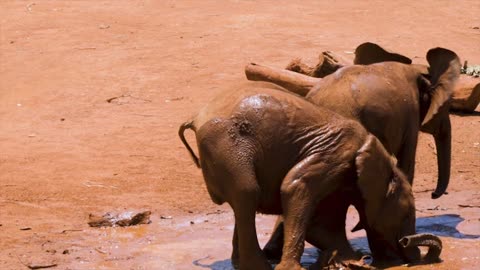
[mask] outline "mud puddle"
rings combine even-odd
[[[118,227],[84,231],[91,235],[97,233],[96,237],[85,237],[81,244],[85,248],[79,248],[76,256],[77,260],[68,265],[66,269],[195,269],[228,270],[233,269],[230,259],[231,247],[231,239],[233,232],[233,214],[229,211],[224,211],[211,215],[205,215],[174,217],[170,219],[152,218],[152,224],[122,228]],[[441,214],[417,218],[417,232],[433,233],[441,237],[444,247],[441,257],[444,262],[433,265],[408,266],[409,269],[476,269],[480,262],[480,229],[478,219],[474,222],[464,220],[460,214]],[[257,215],[257,233],[262,247],[267,241],[276,218],[272,216]],[[352,233],[348,231],[348,236],[354,248],[365,252],[369,252],[367,240],[364,231]],[[302,260],[302,265],[307,267],[315,262],[318,256],[318,250],[307,244]],[[352,229],[358,220],[355,210],[350,209],[347,221],[347,229]],[[391,269],[407,269],[406,265]]]

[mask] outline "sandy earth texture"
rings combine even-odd
[[[362,42],[371,41],[413,58],[415,63],[426,63],[425,56],[428,49],[438,46],[449,48],[472,64],[480,64],[480,1],[234,1],[74,0],[66,1],[32,0],[0,0],[0,269],[27,269],[34,266],[58,265],[54,269],[230,269],[231,236],[233,225],[232,213],[228,206],[216,206],[210,201],[200,172],[194,165],[177,136],[177,126],[196,112],[216,94],[244,80],[243,67],[253,61],[282,68],[294,57],[311,57],[324,50],[330,50],[351,59],[354,48]],[[414,188],[417,205],[417,230],[438,233],[444,242],[441,264],[411,267],[417,269],[478,269],[480,260],[480,107],[473,115],[452,115],[453,143],[451,182],[448,195],[436,200],[430,200],[430,192],[435,186],[437,172],[433,137],[420,134]],[[89,214],[136,212],[152,210],[152,224],[121,228],[90,228],[87,223]],[[258,216],[258,233],[262,244],[267,240],[274,217]],[[355,248],[366,249],[366,240],[362,232],[351,236]],[[316,256],[316,249],[308,247],[302,262],[307,266]],[[355,216],[350,216],[348,226],[355,224]]]

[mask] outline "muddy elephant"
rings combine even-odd
[[[408,261],[419,260],[420,252],[416,245],[409,246],[405,243],[416,243],[409,238],[415,239],[415,208],[411,187],[404,175],[395,165],[394,161],[375,136],[370,134],[357,122],[315,105],[272,84],[255,84],[251,83],[218,96],[195,117],[179,127],[179,135],[197,166],[201,168],[209,195],[215,204],[228,203],[233,209],[235,220],[233,242],[232,263],[243,269],[272,269],[259,246],[255,225],[255,212],[284,215],[284,239],[282,260],[275,269],[293,270],[301,268],[299,261],[303,252],[305,239],[313,244],[321,243],[325,235],[316,233],[317,223],[329,222],[315,217],[329,218],[328,214],[346,210],[342,205],[353,204],[357,208],[368,235],[369,243],[375,259],[389,259],[398,258]],[[185,139],[184,132],[189,128],[195,132],[199,156],[198,158]],[[337,246],[349,246],[347,238],[338,240]],[[439,239],[435,238],[436,247],[440,245]]]
[[[438,157],[438,177],[437,186],[431,198],[438,198],[444,194],[448,186],[450,176],[451,142],[451,131],[449,115],[449,103],[453,88],[460,72],[460,61],[454,52],[441,48],[432,49],[426,54],[430,66],[408,64],[409,59],[396,54],[389,54],[377,45],[369,43],[360,45],[356,51],[355,65],[343,67],[332,74],[320,79],[291,72],[252,64],[247,66],[246,71],[247,79],[273,82],[293,92],[304,96],[313,103],[327,108],[349,118],[357,120],[381,141],[387,150],[397,158],[399,167],[407,176],[411,184],[413,182],[418,131],[428,132],[434,136]]]
[[[355,64],[371,64],[348,66],[341,68],[334,73],[321,79],[314,78],[288,71],[253,65],[246,66],[246,77],[252,80],[273,82],[303,96],[314,104],[325,107],[346,117],[358,121],[381,141],[389,153],[397,158],[399,167],[408,177],[411,185],[413,181],[418,131],[428,132],[434,136],[438,154],[438,164],[439,176],[436,189],[432,194],[432,198],[438,198],[444,193],[448,185],[450,175],[451,133],[448,103],[460,70],[460,61],[454,52],[441,48],[432,49],[426,54],[430,67],[419,65],[409,65],[409,59],[396,54],[390,54],[377,45],[369,43],[360,45],[356,51]],[[336,219],[330,219],[317,229],[318,234],[327,233],[331,239],[345,239],[344,222],[346,216],[336,216]],[[282,235],[282,221],[278,220],[271,238],[264,249],[269,259],[276,260],[281,257]],[[339,241],[329,241],[324,237],[324,242],[316,246],[321,249],[335,247],[341,252],[348,252],[348,247],[334,245]],[[359,223],[353,230],[362,229],[363,225]],[[348,205],[342,206],[347,209]]]
[[[459,76],[460,62],[457,56],[451,51],[438,48],[429,51],[426,56],[431,68],[427,71],[424,66],[408,65],[396,62],[389,62],[367,65],[356,65],[344,68],[334,75],[324,79],[306,97],[314,103],[329,108],[346,116],[359,120],[365,128],[379,138],[389,152],[396,156],[399,168],[408,176],[409,182],[413,182],[417,141],[419,130],[432,134],[434,137],[438,155],[438,177],[437,186],[431,198],[437,198],[444,194],[448,186],[450,174],[451,144],[451,130],[448,103],[452,94],[455,82]],[[337,80],[336,75],[342,79]]]

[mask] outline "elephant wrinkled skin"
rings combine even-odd
[[[447,70],[455,74],[445,74],[442,81],[428,79],[417,69],[413,66],[395,62],[387,62],[364,66],[356,65],[344,68],[331,75],[326,77],[309,92],[306,98],[315,104],[328,108],[350,118],[359,120],[365,128],[380,140],[388,151],[396,156],[399,168],[408,176],[409,182],[413,182],[417,141],[418,134],[420,130],[433,134],[435,139],[438,153],[438,164],[439,176],[437,188],[432,195],[433,199],[441,196],[445,191],[448,185],[450,173],[451,132],[448,106],[442,106],[449,101],[454,82],[458,75],[453,69]]]
[[[235,219],[232,262],[242,269],[272,269],[259,246],[255,226],[255,213],[282,214],[284,218],[284,242],[282,259],[276,269],[301,269],[299,262],[306,240],[315,245],[323,245],[325,234],[316,232],[319,228],[330,229],[317,223],[330,225],[337,230],[342,227],[343,233],[336,240],[335,246],[344,248],[345,253],[354,254],[345,236],[345,213],[349,204],[355,205],[367,232],[368,239],[375,259],[387,259],[398,258],[411,261],[419,257],[418,247],[402,248],[398,242],[401,238],[415,233],[415,209],[411,186],[377,138],[368,133],[357,121],[349,120],[331,111],[314,105],[271,84],[251,84],[219,96],[202,110],[194,119],[180,126],[179,135],[197,165],[201,167],[208,191],[213,202],[220,204],[226,202],[233,208]],[[195,131],[199,154],[198,159],[184,137],[185,129],[191,129]]]
[[[253,64],[246,67],[246,77],[252,80],[273,82],[293,92],[303,96],[314,104],[328,108],[346,117],[357,120],[383,143],[388,152],[397,158],[399,167],[405,173],[412,185],[414,174],[416,145],[419,130],[434,135],[438,156],[438,177],[437,186],[431,198],[437,198],[443,195],[447,189],[450,176],[451,138],[451,130],[448,110],[453,89],[460,72],[460,61],[455,53],[447,49],[437,48],[429,50],[426,57],[430,66],[408,64],[408,58],[387,52],[375,44],[367,43],[359,46],[356,51],[355,65],[346,66],[323,78],[315,78],[289,71],[263,67],[271,72],[267,75],[261,73]]]
[[[314,84],[306,94],[306,99],[318,106],[327,108],[348,118],[357,120],[371,133],[380,140],[388,152],[397,158],[399,167],[406,175],[411,185],[413,181],[417,140],[419,131],[430,133],[434,136],[438,154],[438,164],[439,176],[436,190],[432,194],[432,198],[437,198],[444,194],[448,185],[450,175],[451,133],[449,114],[449,102],[455,82],[459,75],[460,61],[454,52],[441,48],[432,49],[426,54],[430,67],[408,64],[408,58],[386,52],[377,45],[369,43],[360,45],[357,49],[355,63],[362,64],[343,67],[332,74],[313,82],[311,77],[300,74],[290,76],[289,71],[271,69],[268,77],[257,71],[257,67],[247,66],[246,75],[251,80],[274,82],[299,95],[305,95],[305,86]],[[282,222],[278,220],[273,235],[263,250],[269,259],[276,260],[281,256]],[[334,239],[344,237],[344,227],[323,223],[317,229],[319,233],[328,231],[328,236]],[[342,253],[343,247],[333,245],[330,241],[325,240],[318,248],[336,248]],[[329,221],[333,224],[339,224],[346,216],[342,216],[336,221]],[[354,230],[361,229],[365,224],[358,224]],[[296,88],[300,84],[302,88]]]

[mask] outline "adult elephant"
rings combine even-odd
[[[417,141],[419,130],[434,135],[438,156],[438,180],[436,189],[432,194],[432,198],[437,198],[444,194],[448,186],[450,174],[451,140],[451,129],[449,115],[449,102],[455,82],[459,76],[460,62],[456,54],[449,50],[441,48],[430,49],[426,56],[430,67],[419,65],[412,65],[391,61],[404,61],[405,58],[379,51],[380,46],[360,45],[356,52],[356,64],[366,63],[371,65],[354,65],[341,68],[334,73],[321,79],[303,75],[290,71],[249,64],[246,69],[247,79],[272,82],[302,96],[318,106],[327,108],[349,118],[357,120],[370,132],[380,140],[388,152],[397,158],[399,168],[407,175],[409,182],[413,182]],[[335,247],[340,250],[349,250],[345,247],[335,246],[336,240],[345,238],[345,217],[343,210],[340,215],[331,218],[317,227],[317,234],[326,236],[321,244],[316,246],[323,249]],[[270,259],[278,259],[281,255],[282,231],[283,223],[278,219],[273,235],[263,250]],[[354,230],[365,228],[364,224],[359,223]],[[349,206],[344,204],[345,210]]]
[[[417,245],[430,245],[427,256],[437,260],[442,245],[438,237],[415,234],[415,206],[410,184],[379,141],[357,122],[310,103],[275,86],[256,83],[223,93],[191,120],[179,126],[179,135],[197,166],[201,167],[208,192],[213,202],[218,204],[227,203],[232,207],[235,219],[232,260],[242,269],[268,270],[272,268],[259,248],[255,226],[255,213],[282,214],[285,220],[285,238],[281,261],[275,270],[301,270],[300,262],[305,240],[320,246],[325,235],[317,234],[315,229],[346,213],[345,205],[353,204],[359,211],[361,221],[365,226],[370,247],[375,261],[390,261],[397,259],[407,262],[418,262],[421,258]],[[198,158],[185,139],[184,133],[187,128],[195,132],[199,154]],[[347,239],[338,239],[332,246],[349,246]]]

